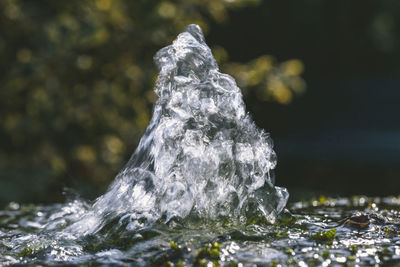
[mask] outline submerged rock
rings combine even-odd
[[[219,72],[217,64],[198,25],[189,25],[176,39],[172,44],[162,49],[155,55],[154,59],[160,71],[155,87],[158,99],[155,104],[152,119],[136,151],[105,194],[97,199],[91,211],[80,221],[69,227],[75,232],[82,234],[94,233],[102,228],[107,223],[116,219],[129,230],[135,230],[160,220],[167,222],[173,218],[183,218],[191,217],[216,220],[222,217],[237,221],[244,221],[249,216],[262,216],[273,223],[286,204],[288,197],[286,189],[274,186],[271,170],[276,166],[276,158],[269,135],[257,127],[245,110],[241,92],[231,76]]]

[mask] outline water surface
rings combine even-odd
[[[19,205],[13,202],[4,210],[0,211],[0,265],[23,264],[82,264],[153,265],[202,265],[211,264],[225,266],[251,266],[255,264],[268,266],[280,264],[284,266],[327,266],[333,263],[348,265],[393,265],[400,262],[400,197],[371,198],[361,196],[350,198],[321,198],[302,202],[288,203],[291,214],[286,210],[279,218],[277,223],[271,224],[257,217],[251,218],[246,222],[238,224],[234,221],[200,221],[196,220],[172,221],[168,224],[159,223],[139,231],[125,231],[118,222],[112,222],[97,234],[74,238],[64,232],[69,223],[86,212],[90,205],[80,200],[76,200],[64,205],[56,204],[51,206]],[[368,225],[352,225],[348,220],[352,215],[369,215]]]

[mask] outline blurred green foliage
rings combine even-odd
[[[141,0],[130,1],[114,0],[76,0],[62,1],[40,0],[34,1],[12,0],[0,0],[0,85],[0,144],[0,202],[8,200],[49,202],[56,200],[63,186],[84,188],[91,188],[97,193],[105,188],[133,151],[150,119],[152,103],[156,100],[152,88],[157,74],[152,58],[155,52],[172,41],[187,24],[196,23],[207,33],[211,21],[221,23],[227,19],[228,9],[258,4],[259,0],[187,0],[165,1]],[[262,100],[274,100],[285,104],[290,102],[294,94],[300,93],[306,88],[300,75],[304,67],[298,59],[277,64],[271,56],[262,56],[246,64],[229,62],[227,52],[221,47],[215,47],[214,52],[224,71],[236,77],[244,92],[254,90]]]

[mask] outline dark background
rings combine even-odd
[[[241,72],[231,66],[251,66],[252,60],[263,55],[273,55],[278,70],[280,62],[296,59],[301,60],[305,71],[300,75],[307,85],[304,94],[294,94],[290,102],[282,103],[271,97],[260,99],[258,91],[269,82],[268,78],[251,86],[239,82],[244,90],[247,107],[257,124],[271,133],[278,157],[276,184],[288,188],[293,200],[323,195],[344,196],[358,194],[375,196],[400,194],[400,131],[398,102],[400,98],[400,2],[392,0],[332,1],[301,0],[275,1],[216,1],[197,3],[193,1],[1,1],[0,6],[4,16],[0,16],[0,91],[0,205],[11,201],[49,203],[63,200],[62,191],[69,187],[85,197],[93,199],[104,191],[134,150],[148,122],[154,97],[151,91],[157,73],[151,59],[157,50],[166,45],[189,23],[199,23],[205,32],[207,41],[221,63],[221,69],[239,79]]]
[[[307,83],[307,92],[285,107],[275,103],[262,103],[253,98],[247,98],[247,105],[259,125],[271,132],[278,156],[277,183],[287,187],[294,197],[310,196],[320,193],[339,196],[354,194],[381,195],[398,194],[400,187],[400,129],[399,118],[400,82],[399,69],[400,3],[395,1],[264,1],[258,8],[247,8],[230,14],[230,23],[222,26],[214,25],[208,39],[225,47],[234,60],[245,60],[263,53],[274,54],[280,60],[296,57],[302,60],[306,70],[303,76]]]

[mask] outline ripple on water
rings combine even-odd
[[[233,221],[217,222],[213,221],[205,222],[177,222],[171,226],[157,223],[149,228],[138,231],[102,232],[83,238],[78,238],[61,233],[73,221],[70,216],[73,211],[78,211],[85,207],[85,203],[73,202],[64,205],[42,206],[21,206],[0,211],[0,265],[27,264],[82,264],[95,263],[121,265],[128,263],[141,265],[173,263],[200,264],[210,262],[217,262],[222,265],[230,263],[257,264],[307,265],[350,264],[369,265],[377,264],[390,265],[400,261],[400,204],[392,197],[376,199],[364,197],[362,204],[356,202],[354,198],[345,199],[348,204],[342,205],[343,199],[327,199],[316,204],[312,201],[292,203],[288,205],[293,215],[283,214],[275,225],[264,222],[250,223],[238,223]],[[367,227],[359,229],[350,227],[344,222],[354,214],[372,214],[370,223]],[[64,221],[57,230],[42,230],[47,225],[53,228],[55,221],[61,221],[61,215],[53,216],[61,210],[64,212]],[[326,234],[333,230],[337,230],[333,237]],[[53,218],[52,222],[46,224],[44,218]],[[34,227],[28,222],[42,226]],[[373,217],[386,219],[378,221]]]

